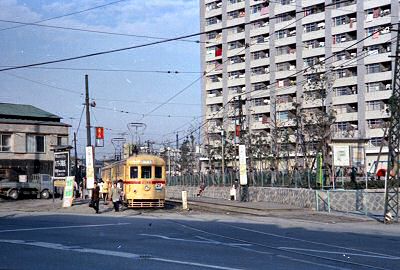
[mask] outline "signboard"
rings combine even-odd
[[[104,127],[95,127],[96,134],[95,138],[96,138],[95,142],[95,146],[98,147],[104,147]]]
[[[86,149],[86,177],[87,181],[86,186],[87,189],[93,189],[94,187],[94,182],[95,178],[94,173],[94,150],[92,146],[87,146]]]
[[[72,206],[74,190],[74,185],[75,177],[73,176],[70,176],[66,177],[64,192],[63,198],[63,202],[62,207],[70,207]]]
[[[55,152],[54,155],[54,163],[53,178],[56,179],[63,179],[69,175],[69,152]]]
[[[246,154],[246,150],[245,145],[239,145],[239,154],[240,178],[240,185],[246,185],[248,184],[247,179],[247,173]]]
[[[343,146],[335,145],[334,144],[333,148],[334,166],[344,167],[346,166],[350,166],[350,155],[349,146],[341,145]]]

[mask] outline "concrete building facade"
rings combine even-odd
[[[221,131],[224,131],[229,140],[235,137],[238,121],[237,101],[239,96],[244,100],[242,129],[255,135],[272,136],[278,122],[284,134],[288,134],[285,149],[293,159],[299,143],[295,135],[298,125],[299,110],[303,112],[310,112],[321,109],[333,112],[336,118],[330,127],[330,145],[346,145],[350,147],[350,159],[359,166],[370,165],[377,157],[379,152],[387,154],[387,143],[384,133],[389,120],[388,105],[391,94],[394,63],[390,55],[394,54],[397,33],[391,30],[393,24],[399,23],[399,0],[280,0],[272,1],[250,0],[200,0],[201,31],[206,33],[201,40],[201,63],[204,74],[202,86],[203,114],[207,122],[203,131],[203,143],[209,147],[221,147]],[[326,81],[326,93],[323,100],[309,85],[311,79],[320,79],[323,74]]]
[[[57,146],[64,146],[68,145],[68,131],[69,125],[61,122],[61,117],[50,113],[30,105],[0,103],[0,178],[18,180],[18,175],[27,175],[28,179],[33,174],[39,173],[52,175],[53,171],[53,167],[54,153],[52,149]]]

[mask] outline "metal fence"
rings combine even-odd
[[[356,182],[351,182],[349,177],[336,177],[333,184],[327,176],[322,182],[322,186],[318,180],[315,172],[307,171],[281,171],[277,172],[267,171],[255,171],[251,172],[248,172],[247,176],[249,186],[258,187],[276,187],[299,188],[326,189],[363,189],[367,187],[370,188],[384,188],[384,181],[370,181],[364,177],[358,177]],[[176,176],[167,176],[168,180],[167,185],[172,186],[180,185],[187,186],[199,186],[203,184],[206,186],[231,186],[235,184],[235,180],[239,181],[239,176],[238,172],[226,172],[224,178],[220,172],[206,174],[202,173],[187,174]]]

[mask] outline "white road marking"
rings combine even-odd
[[[308,249],[291,247],[279,247],[279,248],[287,250],[309,251],[312,252],[321,253],[334,254],[350,256],[367,257],[383,259],[398,260],[400,260],[400,257],[387,256],[373,255],[368,254],[350,253],[346,253],[333,251],[321,250]]]
[[[213,240],[204,238],[205,237],[198,236],[196,237],[203,240],[186,239],[180,238],[168,237],[163,235],[149,234],[141,234],[139,235],[146,236],[147,236],[159,238],[167,240],[177,241],[188,242],[196,243],[209,244],[223,245],[230,246],[253,246],[250,244],[230,243],[226,243]]]
[[[99,224],[79,225],[64,226],[50,227],[40,227],[34,228],[16,229],[4,230],[0,230],[0,233],[11,232],[29,231],[44,230],[60,229],[77,228],[87,228],[96,227],[115,226],[128,225],[131,223],[111,223],[109,224]]]
[[[12,244],[33,246],[38,247],[59,250],[65,251],[69,251],[81,253],[86,253],[102,255],[118,257],[126,258],[131,259],[143,259],[163,262],[193,266],[197,266],[205,268],[217,269],[226,270],[241,270],[243,269],[229,267],[191,262],[161,258],[144,256],[137,254],[126,252],[96,249],[89,248],[85,248],[78,246],[66,246],[61,244],[55,243],[41,242],[18,240],[12,240],[0,239],[0,243],[5,243]]]
[[[257,233],[261,234],[275,237],[284,239],[293,240],[295,241],[307,243],[319,245],[336,248],[353,251],[360,252],[367,254],[370,254],[376,256],[391,257],[389,258],[397,259],[398,257],[386,254],[379,253],[375,252],[366,251],[354,248],[345,247],[337,245],[328,244],[320,242],[312,241],[293,237],[289,237],[271,233],[264,232],[256,230],[245,228],[239,226],[229,225],[231,227],[246,231]]]

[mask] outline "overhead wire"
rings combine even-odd
[[[117,0],[119,1],[115,1],[100,5],[77,11],[61,15],[56,16],[41,20],[33,22],[33,24],[36,24],[52,20],[70,16],[80,14],[89,11],[104,7],[117,4],[121,2],[130,1],[128,0]],[[0,29],[0,31],[10,30],[11,29],[20,28],[25,26],[27,25],[20,25],[16,26],[5,28]]]

